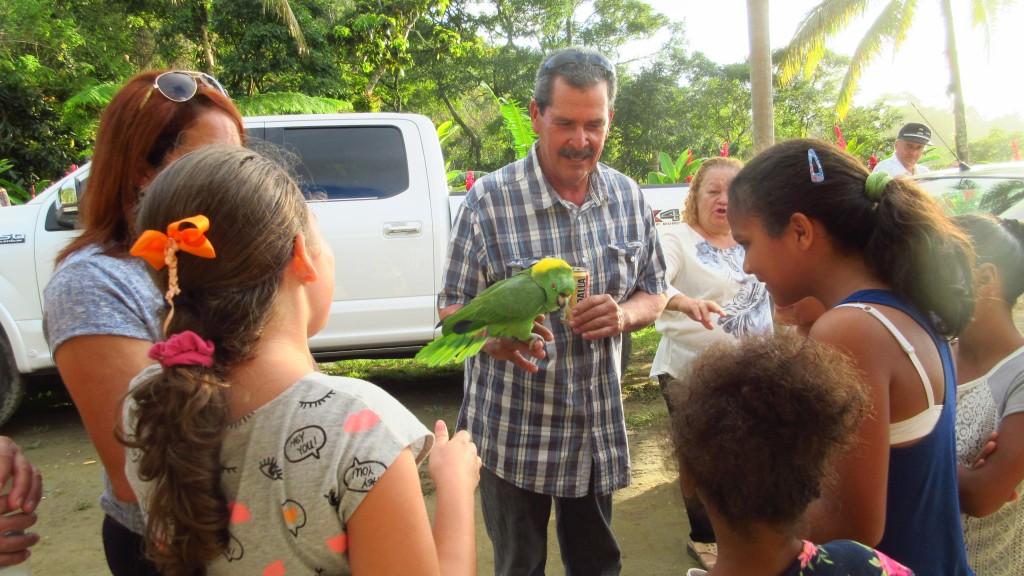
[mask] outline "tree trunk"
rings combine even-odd
[[[216,64],[209,32],[209,24],[210,20],[208,6],[204,3],[199,3],[200,16],[201,20],[200,27],[200,38],[207,66],[206,72],[210,74],[214,73]]]
[[[955,132],[954,137],[956,152],[959,161],[964,164],[969,163],[969,154],[966,115],[961,84],[953,16],[950,0],[941,0],[940,2],[945,28],[947,61],[950,73],[950,83],[947,91],[952,100],[953,106]]]
[[[769,30],[769,0],[747,0],[748,26],[750,49],[749,63],[750,67],[753,127],[753,138],[755,155],[774,144],[774,130],[772,82],[772,65]]]
[[[469,156],[474,167],[483,165],[482,158],[482,146],[479,138],[475,133],[458,113],[446,93],[441,94],[442,99],[456,123],[461,127],[463,131],[468,137],[470,142],[469,151]]]

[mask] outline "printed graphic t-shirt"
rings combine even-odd
[[[404,448],[410,447],[418,464],[427,456],[434,437],[404,406],[377,386],[361,380],[310,373],[278,397],[232,425],[223,444],[221,487],[231,511],[229,546],[224,555],[210,566],[209,574],[304,574],[335,575],[350,574],[346,524],[365,496]],[[134,463],[139,455],[130,450],[126,467],[130,483],[144,505],[149,486],[139,480]],[[138,381],[160,369],[153,366],[139,375]],[[126,422],[130,424],[130,403],[126,402]]]

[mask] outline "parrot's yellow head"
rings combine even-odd
[[[560,308],[564,307],[574,290],[573,274],[571,266],[563,260],[555,258],[544,258],[535,264],[531,269],[531,278],[545,290],[549,304],[553,304]]]

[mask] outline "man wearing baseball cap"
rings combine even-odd
[[[884,170],[892,177],[917,174],[929,171],[928,167],[917,164],[926,146],[930,141],[931,131],[928,126],[918,123],[907,123],[900,130],[894,145],[894,154],[878,163],[872,172]]]

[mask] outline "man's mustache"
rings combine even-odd
[[[566,158],[574,160],[581,160],[593,157],[595,153],[592,147],[588,146],[578,150],[566,147],[559,150],[559,155]]]

